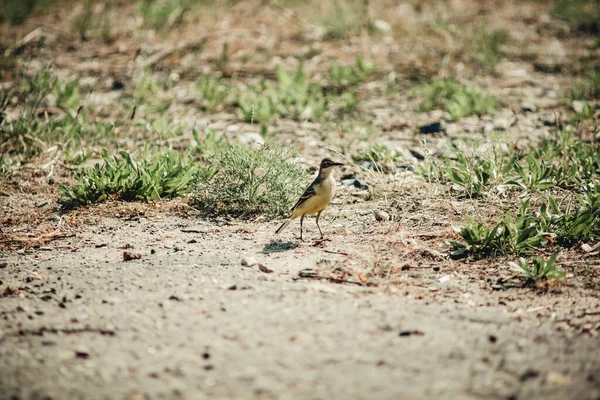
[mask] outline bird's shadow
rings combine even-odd
[[[263,253],[266,254],[274,253],[283,252],[295,249],[295,248],[299,247],[299,243],[292,242],[288,241],[289,242],[285,242],[278,240],[271,240],[263,249]]]

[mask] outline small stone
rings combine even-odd
[[[507,130],[510,126],[511,125],[511,121],[509,119],[505,118],[498,118],[493,121],[493,124],[497,130]]]
[[[141,254],[127,251],[124,251],[122,257],[123,255],[123,261],[128,261],[137,259],[141,259],[142,255]]]
[[[252,257],[244,257],[241,261],[241,265],[244,267],[251,267],[254,265],[258,264],[258,262],[256,258]]]
[[[239,137],[239,141],[245,144],[251,145],[255,144],[261,146],[265,143],[264,139],[260,134],[253,132],[248,132],[241,134]]]
[[[441,121],[437,121],[439,122],[434,122],[429,124],[423,125],[418,128],[421,134],[430,134],[444,132],[445,128],[443,122]]]
[[[521,111],[524,112],[535,112],[537,111],[537,107],[531,103],[525,102],[524,101],[521,105]]]
[[[585,102],[578,100],[574,101],[573,100],[572,106],[573,110],[577,113],[583,113],[583,112],[585,108]]]
[[[535,370],[529,368],[522,374],[521,375],[519,379],[522,382],[524,382],[530,379],[535,378],[539,376],[539,372]]]
[[[380,222],[385,222],[390,220],[390,216],[387,212],[379,210],[375,210],[374,213],[375,219]]]
[[[362,183],[357,179],[355,178],[351,178],[353,179],[345,179],[341,181],[341,184],[348,187],[352,187],[363,190],[368,189],[368,186]]]
[[[44,346],[52,346],[57,344],[57,342],[53,340],[49,339],[45,339],[41,341],[41,344]]]
[[[75,350],[75,356],[78,358],[86,359],[90,358],[90,354],[89,350],[84,348],[80,348],[80,349]]]
[[[592,251],[592,247],[588,244],[587,243],[583,243],[580,245],[580,249],[585,252],[588,253]]]
[[[49,204],[50,203],[46,200],[42,200],[36,203],[36,207],[39,208],[43,207]]]
[[[373,21],[373,27],[380,32],[385,33],[389,32],[391,29],[391,24],[386,21],[380,19],[376,19],[378,20]]]
[[[564,374],[558,372],[554,372],[553,371],[549,372],[546,378],[547,383],[551,385],[562,385],[566,384],[570,382],[570,377]]]

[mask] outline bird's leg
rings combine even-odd
[[[302,215],[300,221],[300,241],[303,241],[302,234],[302,228],[304,215]]]
[[[320,239],[323,239],[324,237],[323,233],[322,232],[318,223],[319,219],[320,216],[322,211],[319,211],[317,214],[316,219],[316,223],[319,230],[321,237],[320,235]]]

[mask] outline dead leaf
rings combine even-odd
[[[261,272],[266,273],[272,273],[275,271],[271,269],[262,264],[258,264],[258,267]]]

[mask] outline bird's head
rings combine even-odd
[[[321,174],[328,175],[332,172],[333,167],[340,166],[344,165],[344,164],[336,162],[328,158],[324,158],[321,162],[320,167]]]

